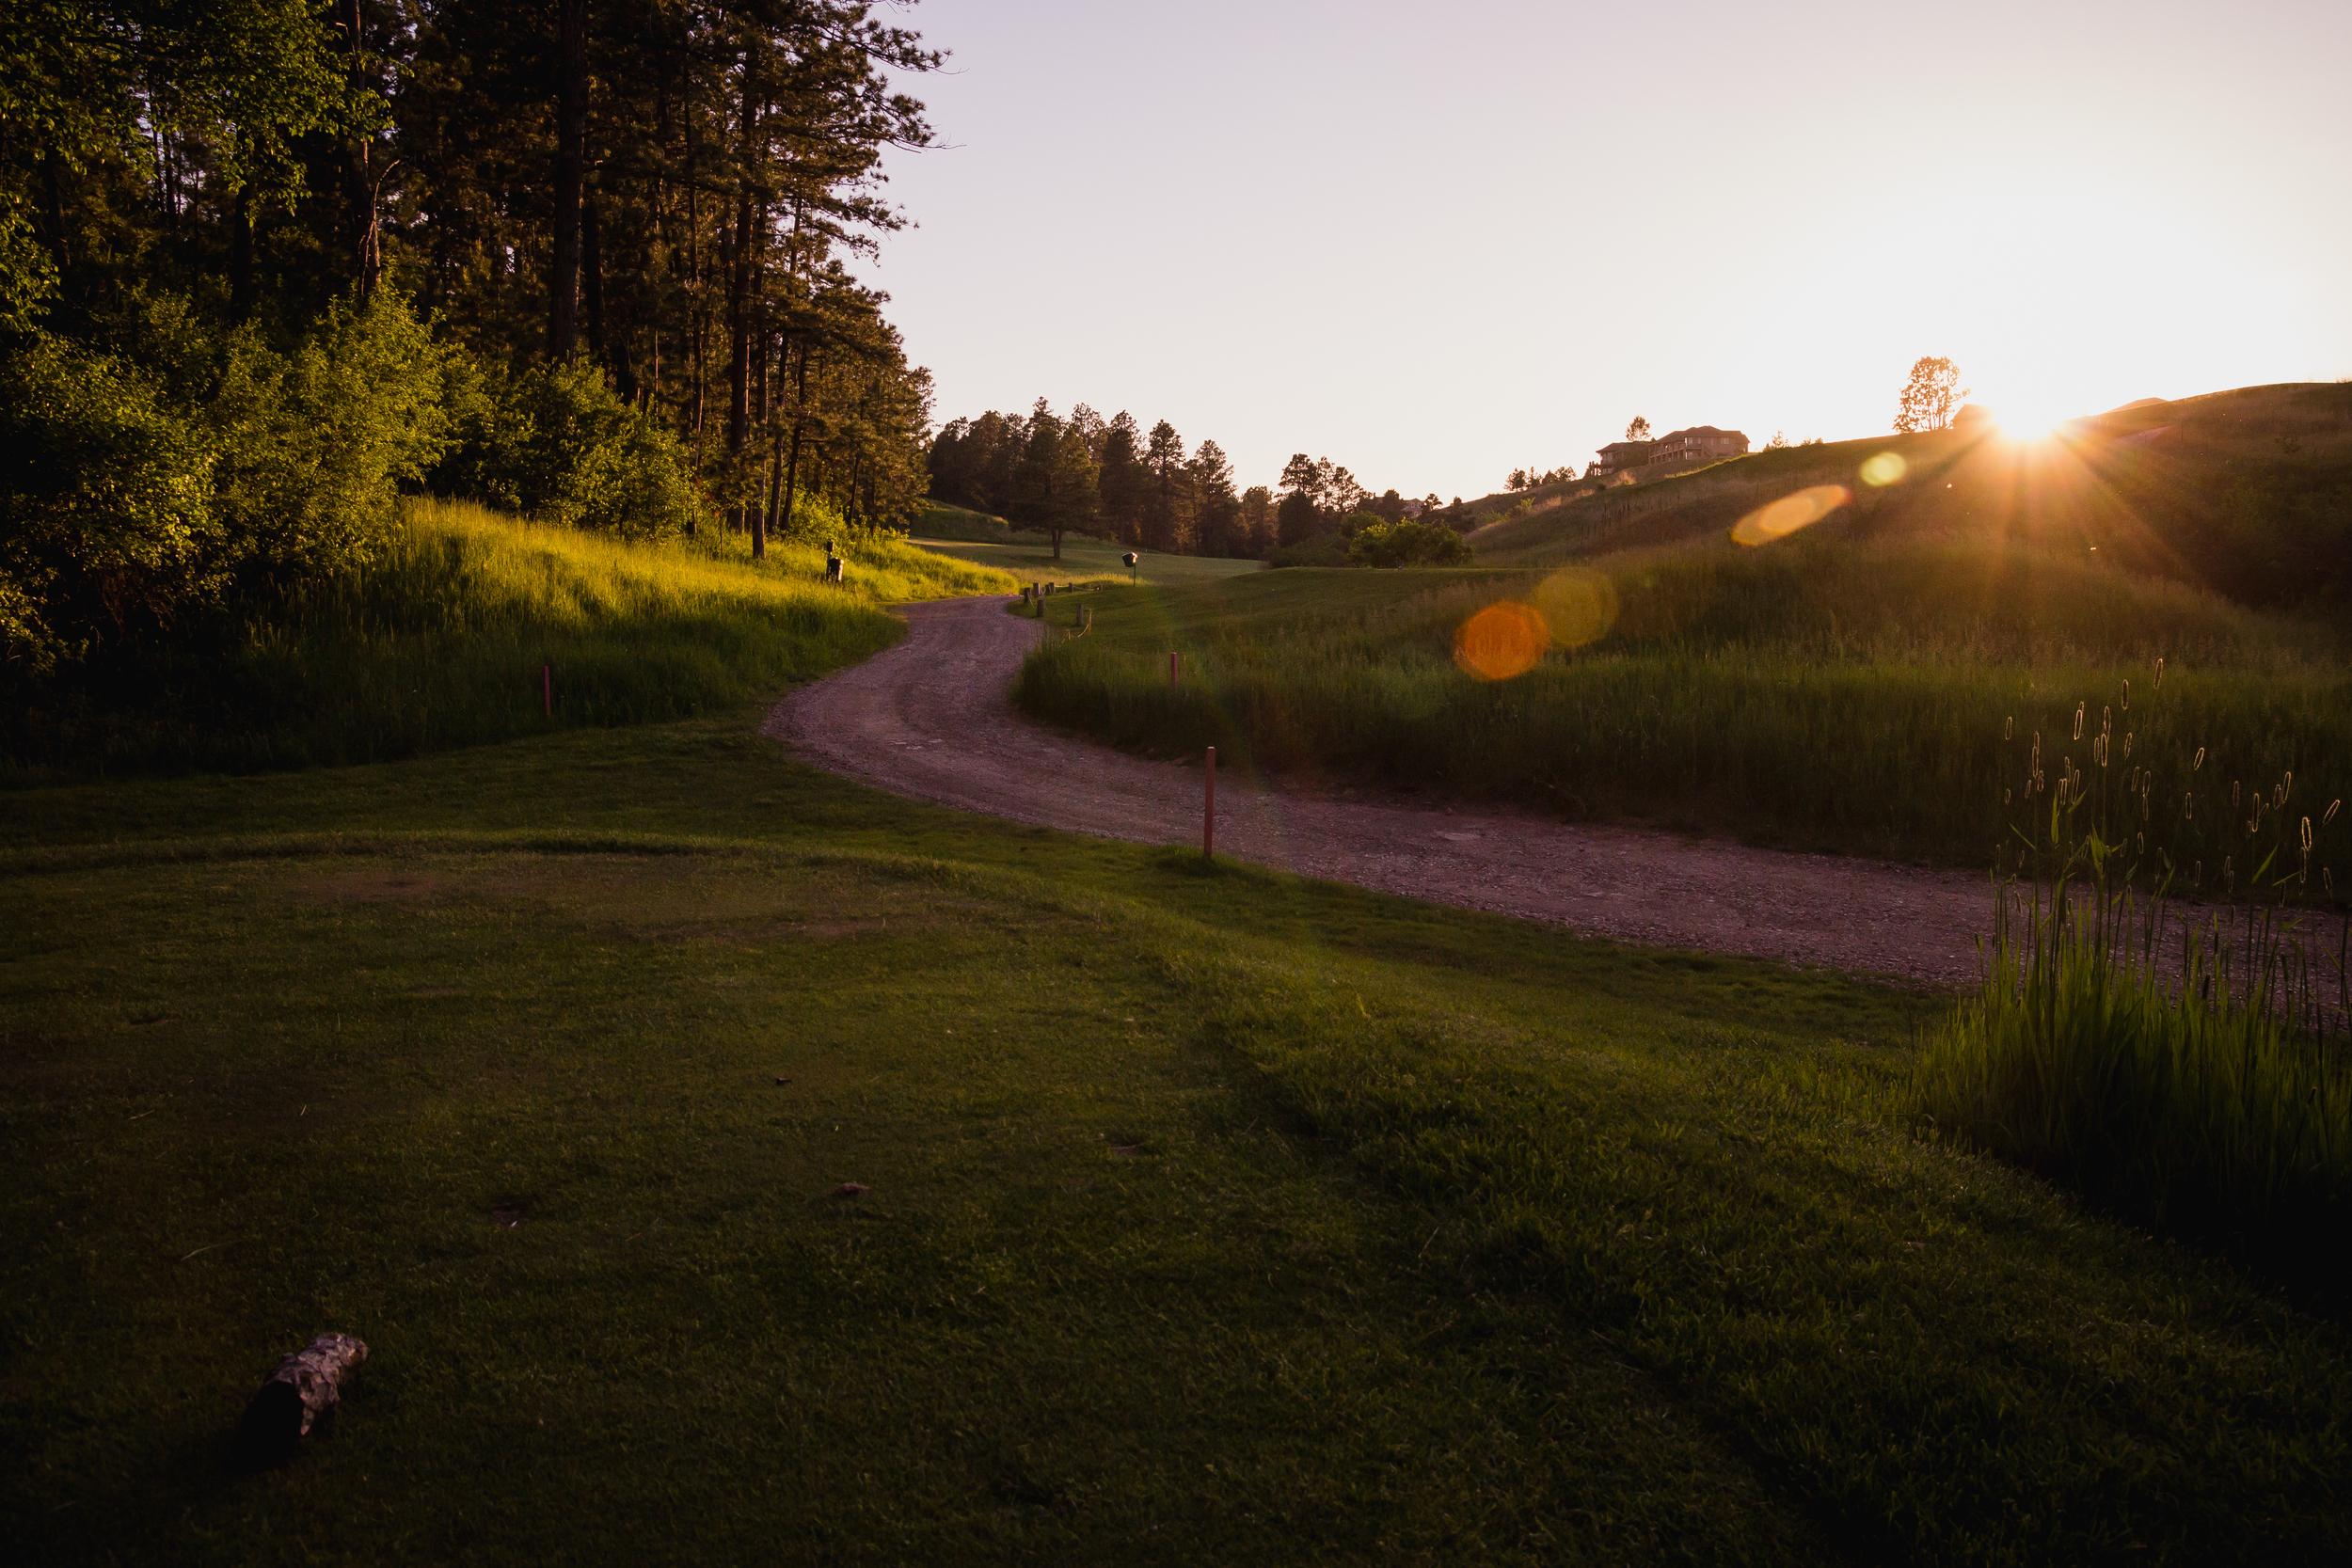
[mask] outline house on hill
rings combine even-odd
[[[1597,451],[1597,461],[1588,467],[1587,477],[1607,477],[1627,468],[1640,466],[1649,460],[1648,454],[1659,443],[1651,441],[1622,441],[1609,444]]]
[[[1675,461],[1692,461],[1743,455],[1749,451],[1749,440],[1742,432],[1722,430],[1711,426],[1698,426],[1674,432],[1653,442],[1649,462]]]
[[[1652,440],[1616,442],[1598,450],[1597,462],[1588,468],[1588,477],[1607,477],[1629,468],[1672,461],[1696,461],[1746,454],[1751,443],[1742,432],[1722,430],[1711,425],[1682,429]]]

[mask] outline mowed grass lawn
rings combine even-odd
[[[1041,534],[1014,532],[1006,543],[985,543],[916,537],[910,542],[922,548],[969,564],[1009,572],[1024,584],[1035,581],[1127,583],[1132,579],[1122,558],[1129,547],[1111,542],[1077,535],[1065,535],[1059,561],[1055,559],[1050,540]],[[1140,552],[1135,581],[1149,586],[1168,586],[1214,581],[1263,570],[1260,561]]]
[[[1502,920],[972,818],[873,794],[789,762],[742,715],[570,734],[368,768],[19,791],[0,821],[0,1510],[19,1560],[2096,1561],[2321,1561],[2346,1549],[2351,1386],[2340,1323],[2092,1214],[2032,1180],[1915,1139],[1897,1114],[1915,1034],[1943,1003],[1762,964],[1631,951]],[[228,1461],[234,1418],[277,1355],[332,1327],[373,1347],[338,1421],[282,1471],[240,1476]]]

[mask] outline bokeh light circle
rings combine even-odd
[[[1458,666],[1484,680],[1498,681],[1513,678],[1532,669],[1550,644],[1550,633],[1542,614],[1530,605],[1505,600],[1478,610],[1457,630],[1454,654]]]
[[[1608,576],[1591,570],[1572,568],[1552,575],[1537,587],[1530,599],[1547,626],[1552,646],[1571,649],[1589,645],[1606,636],[1618,620],[1619,605],[1615,585]]]
[[[1907,463],[1901,455],[1891,451],[1876,454],[1865,461],[1861,467],[1860,474],[1864,482],[1875,487],[1883,487],[1899,482],[1907,472]]]
[[[1780,539],[1820,521],[1851,499],[1851,494],[1843,484],[1816,485],[1769,503],[1742,517],[1732,530],[1732,539],[1744,546],[1757,546]]]

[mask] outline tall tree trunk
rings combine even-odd
[[[599,222],[599,202],[592,191],[583,197],[580,216],[581,239],[581,302],[587,320],[587,341],[590,354],[600,368],[610,366],[606,344]],[[624,367],[622,396],[628,397],[628,373]]]
[[[747,323],[753,205],[747,182],[738,203],[733,242],[733,261],[729,284],[728,323],[730,355],[728,366],[729,404],[727,444],[729,454],[739,456],[748,437],[749,404],[750,336]],[[730,510],[732,530],[740,532],[745,525],[744,509],[739,500]],[[739,474],[733,483],[740,483]]]
[[[728,451],[739,458],[748,439],[751,354],[750,312],[754,261],[755,202],[752,171],[757,112],[756,72],[748,55],[742,71],[739,135],[739,184],[729,290],[729,406]],[[757,531],[761,515],[756,491],[748,509],[739,500],[730,513],[737,531],[748,527]],[[741,483],[739,470],[730,483]]]
[[[755,561],[764,560],[767,540],[779,527],[779,504],[781,500],[783,484],[783,439],[780,433],[771,436],[771,459],[764,520],[758,516],[758,508],[755,507],[755,522],[753,543],[753,554]]]
[[[803,434],[803,414],[810,353],[805,344],[801,351],[796,375],[796,384],[788,457],[787,464],[782,512],[783,527],[788,530],[793,517]]]
[[[345,143],[342,152],[344,194],[342,217],[344,250],[363,296],[373,291],[372,260],[375,191],[372,178],[371,149],[364,139],[354,137]],[[342,0],[339,21],[346,36],[346,89],[356,97],[365,88],[362,62],[362,24],[360,0]]]
[[[552,361],[570,364],[577,352],[587,81],[586,61],[586,0],[559,0],[559,54],[552,261],[547,356]]]
[[[694,133],[694,116],[690,105],[684,123],[688,216],[689,354],[691,365],[691,384],[688,421],[691,439],[698,445],[704,426],[706,379],[704,340],[705,305],[699,204],[699,170]]]

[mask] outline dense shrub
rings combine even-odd
[[[644,412],[622,401],[592,366],[537,367],[514,376],[496,372],[470,376],[456,397],[460,439],[434,476],[436,487],[548,522],[644,541],[691,531],[702,506],[674,436]]]
[[[401,298],[387,293],[359,308],[338,304],[283,351],[250,325],[223,330],[203,321],[178,296],[135,297],[83,344],[38,332],[11,338],[0,357],[0,637],[19,673],[45,672],[101,644],[163,627],[241,585],[277,584],[364,562],[392,531],[399,482],[421,478],[442,439],[441,391],[449,359]]]
[[[1452,530],[1406,519],[1371,523],[1359,528],[1349,544],[1347,557],[1350,564],[1375,567],[1468,565],[1474,552],[1465,540]]]
[[[161,621],[183,600],[213,591],[217,568],[205,565],[221,533],[213,497],[214,443],[163,403],[152,385],[107,357],[41,334],[15,340],[0,356],[0,635],[9,665],[40,672],[85,650],[96,637],[137,620]]]

